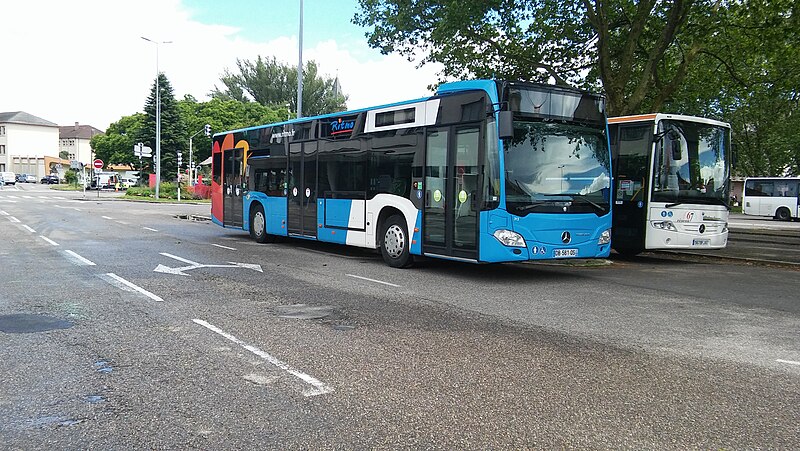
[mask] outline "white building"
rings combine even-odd
[[[35,174],[37,179],[49,173],[47,166],[51,160],[58,160],[59,144],[59,125],[24,112],[18,111],[16,112],[0,112],[0,171],[11,171],[17,173]]]
[[[90,141],[93,136],[104,133],[102,131],[92,126],[86,125],[80,125],[77,121],[73,126],[63,126],[59,127],[59,156],[64,152],[68,155],[67,159],[71,161],[75,160],[79,161],[85,165],[89,165],[93,160],[93,156]]]

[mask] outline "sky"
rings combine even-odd
[[[297,66],[300,0],[71,0],[22,0],[3,2],[0,15],[0,112],[23,111],[60,125],[90,125],[103,130],[122,117],[142,111],[158,69],[170,80],[177,100],[189,93],[200,101],[209,100],[208,93],[216,86],[223,88],[219,78],[226,68],[235,72],[237,58],[253,60],[258,56],[275,57],[282,62]],[[358,7],[356,0],[304,0],[303,59],[317,61],[321,75],[338,76],[350,110],[430,95],[427,86],[435,83],[438,66],[428,64],[420,68],[398,55],[383,55],[368,46],[364,28],[350,23]],[[146,42],[142,37],[161,43]]]

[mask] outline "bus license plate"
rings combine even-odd
[[[709,239],[694,239],[692,244],[696,246],[703,246],[711,244]]]
[[[554,252],[554,258],[571,257],[576,257],[578,253],[578,249],[555,249]]]

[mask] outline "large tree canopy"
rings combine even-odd
[[[259,56],[256,61],[244,60],[237,60],[238,74],[226,69],[221,77],[225,89],[221,90],[216,87],[211,93],[212,97],[227,100],[231,99],[244,102],[252,100],[262,105],[274,108],[284,108],[288,105],[289,111],[296,111],[297,97],[297,68],[280,63],[274,58],[263,58]],[[310,61],[305,64],[303,79],[303,116],[310,116],[346,110],[346,97],[340,92],[337,79],[320,76],[315,61]]]
[[[159,73],[158,83],[154,82],[144,107],[145,114],[143,123],[136,136],[136,142],[141,142],[152,149],[155,158],[156,148],[156,98],[157,92],[156,85],[158,85],[158,95],[160,95],[160,133],[161,163],[160,167],[162,180],[169,180],[177,175],[177,153],[185,151],[188,146],[188,138],[186,126],[182,119],[173,91],[171,84],[164,74]],[[155,159],[152,160],[152,166],[145,165],[145,172],[154,172]]]
[[[752,145],[737,140],[737,147],[749,167],[745,173],[779,173],[781,165],[798,168],[798,139],[785,136],[791,129],[764,122],[773,104],[783,119],[797,118],[797,58],[800,50],[797,1],[785,0],[472,0],[448,1],[422,0],[359,0],[360,8],[353,21],[368,28],[369,44],[385,53],[396,52],[422,64],[436,62],[443,64],[442,78],[503,78],[555,83],[605,91],[610,116],[659,111],[704,115],[734,121],[735,136],[748,135]],[[759,152],[771,152],[771,157],[759,162]]]

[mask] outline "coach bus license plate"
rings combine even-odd
[[[693,243],[692,244],[696,246],[703,246],[711,244],[709,239],[693,239]]]
[[[554,252],[554,258],[569,257],[576,257],[578,252],[578,249],[555,249]]]

